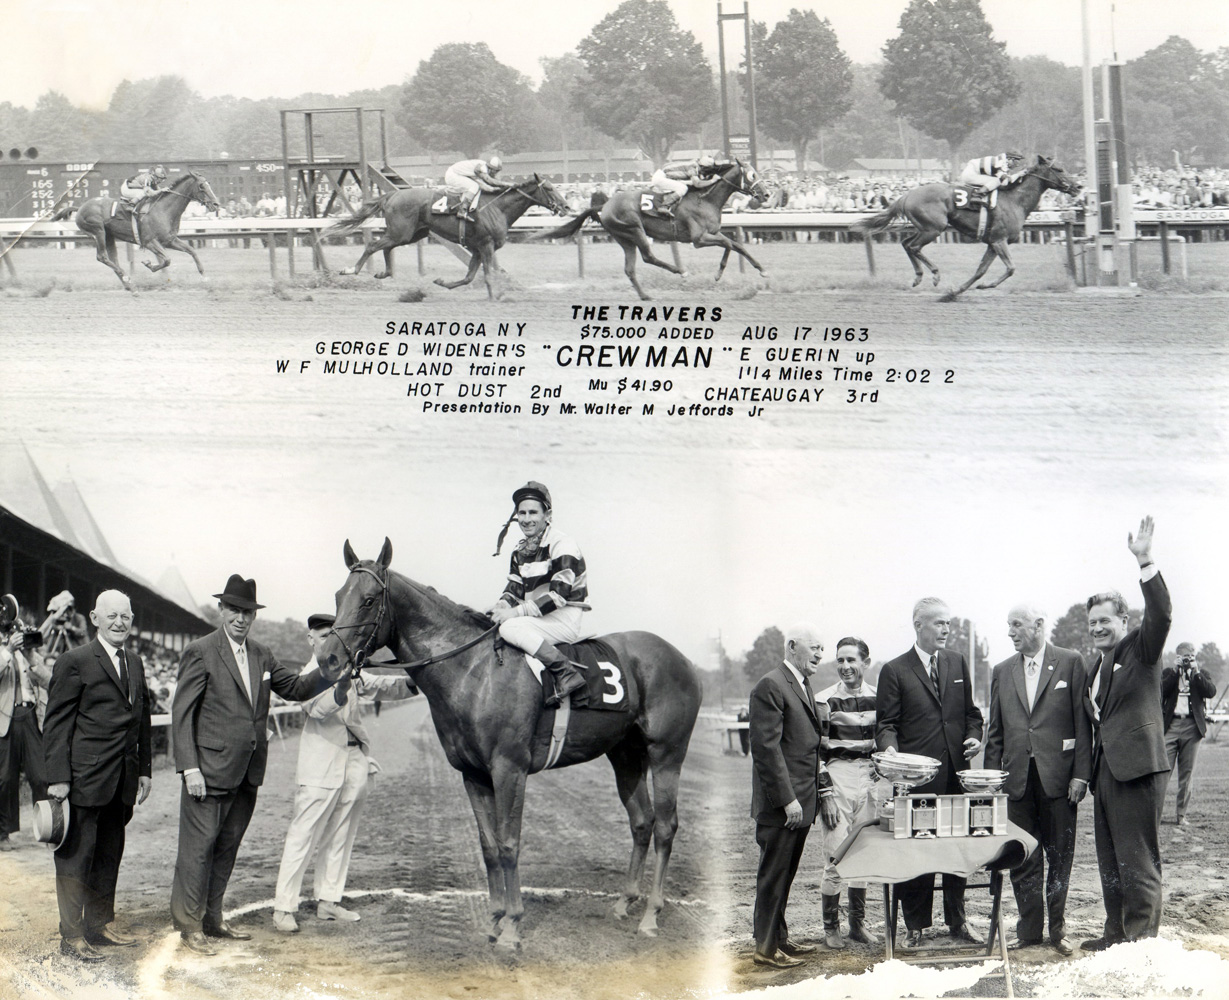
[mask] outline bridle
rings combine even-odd
[[[540,179],[533,182],[526,182],[503,189],[486,207],[494,205],[506,193],[515,192],[527,198],[532,204],[545,208],[554,215],[566,214],[566,206],[561,210],[553,206],[549,202],[541,200],[539,196],[542,191],[542,182]],[[532,191],[528,189],[532,184],[536,184],[536,189]]]
[[[192,177],[195,183],[194,190],[190,193],[186,193],[176,190],[174,186],[159,188],[154,195],[162,195],[167,194],[174,195],[189,202],[198,201],[209,210],[209,204],[205,199],[206,192],[212,196],[212,192],[202,177],[194,173],[190,173],[184,176]],[[214,210],[221,206],[215,195]]]
[[[747,178],[741,162],[737,161],[732,165],[738,167],[740,183],[736,184],[728,179],[724,174],[718,172],[717,176],[719,181],[730,187],[737,193],[749,195],[754,197],[754,189],[756,185],[762,183],[759,179],[749,188],[742,186],[742,182]]]
[[[367,566],[357,565],[350,569],[350,574],[363,573],[372,577],[380,587],[380,599],[374,620],[368,620],[339,626],[335,623],[328,634],[336,636],[345,651],[352,666],[352,676],[357,676],[370,655],[375,650],[384,620],[390,617],[390,592],[386,570],[384,576]],[[461,645],[437,654],[408,663],[398,662],[379,662],[377,666],[402,668],[408,673],[416,669],[451,658],[474,647],[496,632],[499,626],[493,625],[477,637]],[[355,630],[371,625],[371,630],[360,647],[352,648],[341,633],[340,629]]]

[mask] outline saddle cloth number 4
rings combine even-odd
[[[615,665],[606,661],[598,661],[598,665],[605,677],[606,689],[602,694],[603,701],[608,704],[615,704],[622,700],[625,693],[620,669]]]
[[[448,207],[448,199],[446,195],[440,197],[437,201],[431,204],[431,211],[436,214],[446,214]]]

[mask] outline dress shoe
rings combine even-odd
[[[920,947],[922,942],[923,934],[922,930],[908,930],[904,941],[901,947],[907,950],[914,950]]]
[[[135,946],[136,940],[115,931],[113,925],[105,925],[95,931],[87,933],[86,940],[91,946],[98,947],[108,946],[117,947]]]
[[[1108,942],[1104,937],[1093,939],[1083,940],[1080,945],[1081,950],[1091,952],[1100,952],[1112,946],[1112,942]]]
[[[61,954],[71,957],[82,962],[97,962],[103,960],[103,955],[94,949],[84,937],[70,939],[66,938],[61,940],[60,948]]]
[[[12,842],[8,834],[0,835],[0,851],[9,851],[14,850],[16,845]]]
[[[1065,937],[1054,940],[1052,943],[1055,950],[1064,956],[1071,956],[1074,952],[1074,948],[1070,941]]]
[[[780,969],[794,968],[804,964],[802,960],[790,957],[778,950],[770,956],[756,951],[753,956],[753,964],[760,966],[765,966]]]
[[[281,932],[287,934],[292,934],[298,932],[299,928],[294,914],[288,911],[274,910],[273,917],[273,922],[276,929]]]
[[[216,924],[208,923],[204,924],[202,929],[205,936],[216,938],[243,941],[250,940],[252,935],[235,929],[224,920]]]
[[[317,918],[321,920],[336,920],[344,922],[355,922],[361,919],[359,914],[344,907],[338,902],[319,900],[317,906]]]
[[[779,945],[779,950],[788,956],[795,957],[816,952],[818,946],[809,944],[801,944],[788,940]]]
[[[1020,939],[1018,938],[1008,943],[1007,948],[1010,951],[1023,949],[1042,945],[1044,942],[1042,938],[1030,939]]]
[[[966,922],[950,930],[951,937],[956,940],[977,945],[985,945],[985,940],[974,932]]]
[[[202,931],[185,931],[180,933],[184,944],[192,951],[203,955],[212,956],[218,954]]]

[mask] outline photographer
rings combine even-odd
[[[20,618],[18,602],[11,594],[0,595],[0,850],[11,850],[9,835],[20,828],[19,799],[19,775],[24,771],[35,800],[46,797],[41,719],[46,707],[46,689],[51,675],[39,650],[44,638],[39,630],[26,627]]]
[[[44,656],[51,661],[67,650],[85,644],[89,638],[84,616],[76,612],[75,599],[70,591],[64,590],[54,596],[47,605],[48,616],[39,628],[44,640]]]
[[[1216,686],[1199,668],[1193,644],[1184,641],[1176,649],[1175,667],[1166,667],[1162,674],[1162,706],[1165,725],[1165,744],[1169,765],[1165,783],[1177,762],[1179,773],[1179,782],[1176,801],[1176,823],[1183,827],[1191,793],[1191,780],[1200,741],[1206,735],[1205,700],[1215,695]]]

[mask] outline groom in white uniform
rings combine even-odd
[[[379,771],[378,763],[370,757],[370,743],[360,715],[357,694],[348,676],[329,690],[302,704],[306,715],[300,740],[294,813],[286,839],[277,882],[273,919],[276,929],[288,934],[299,930],[295,916],[304,875],[315,856],[315,892],[319,920],[358,921],[360,915],[341,905],[358,819],[367,794],[369,775]],[[385,699],[407,698],[416,693],[406,678],[370,675],[357,681],[363,694],[380,691]],[[318,613],[308,618],[308,634],[314,654],[302,671],[306,673],[316,668],[315,655],[321,642],[330,634],[336,616]]]

